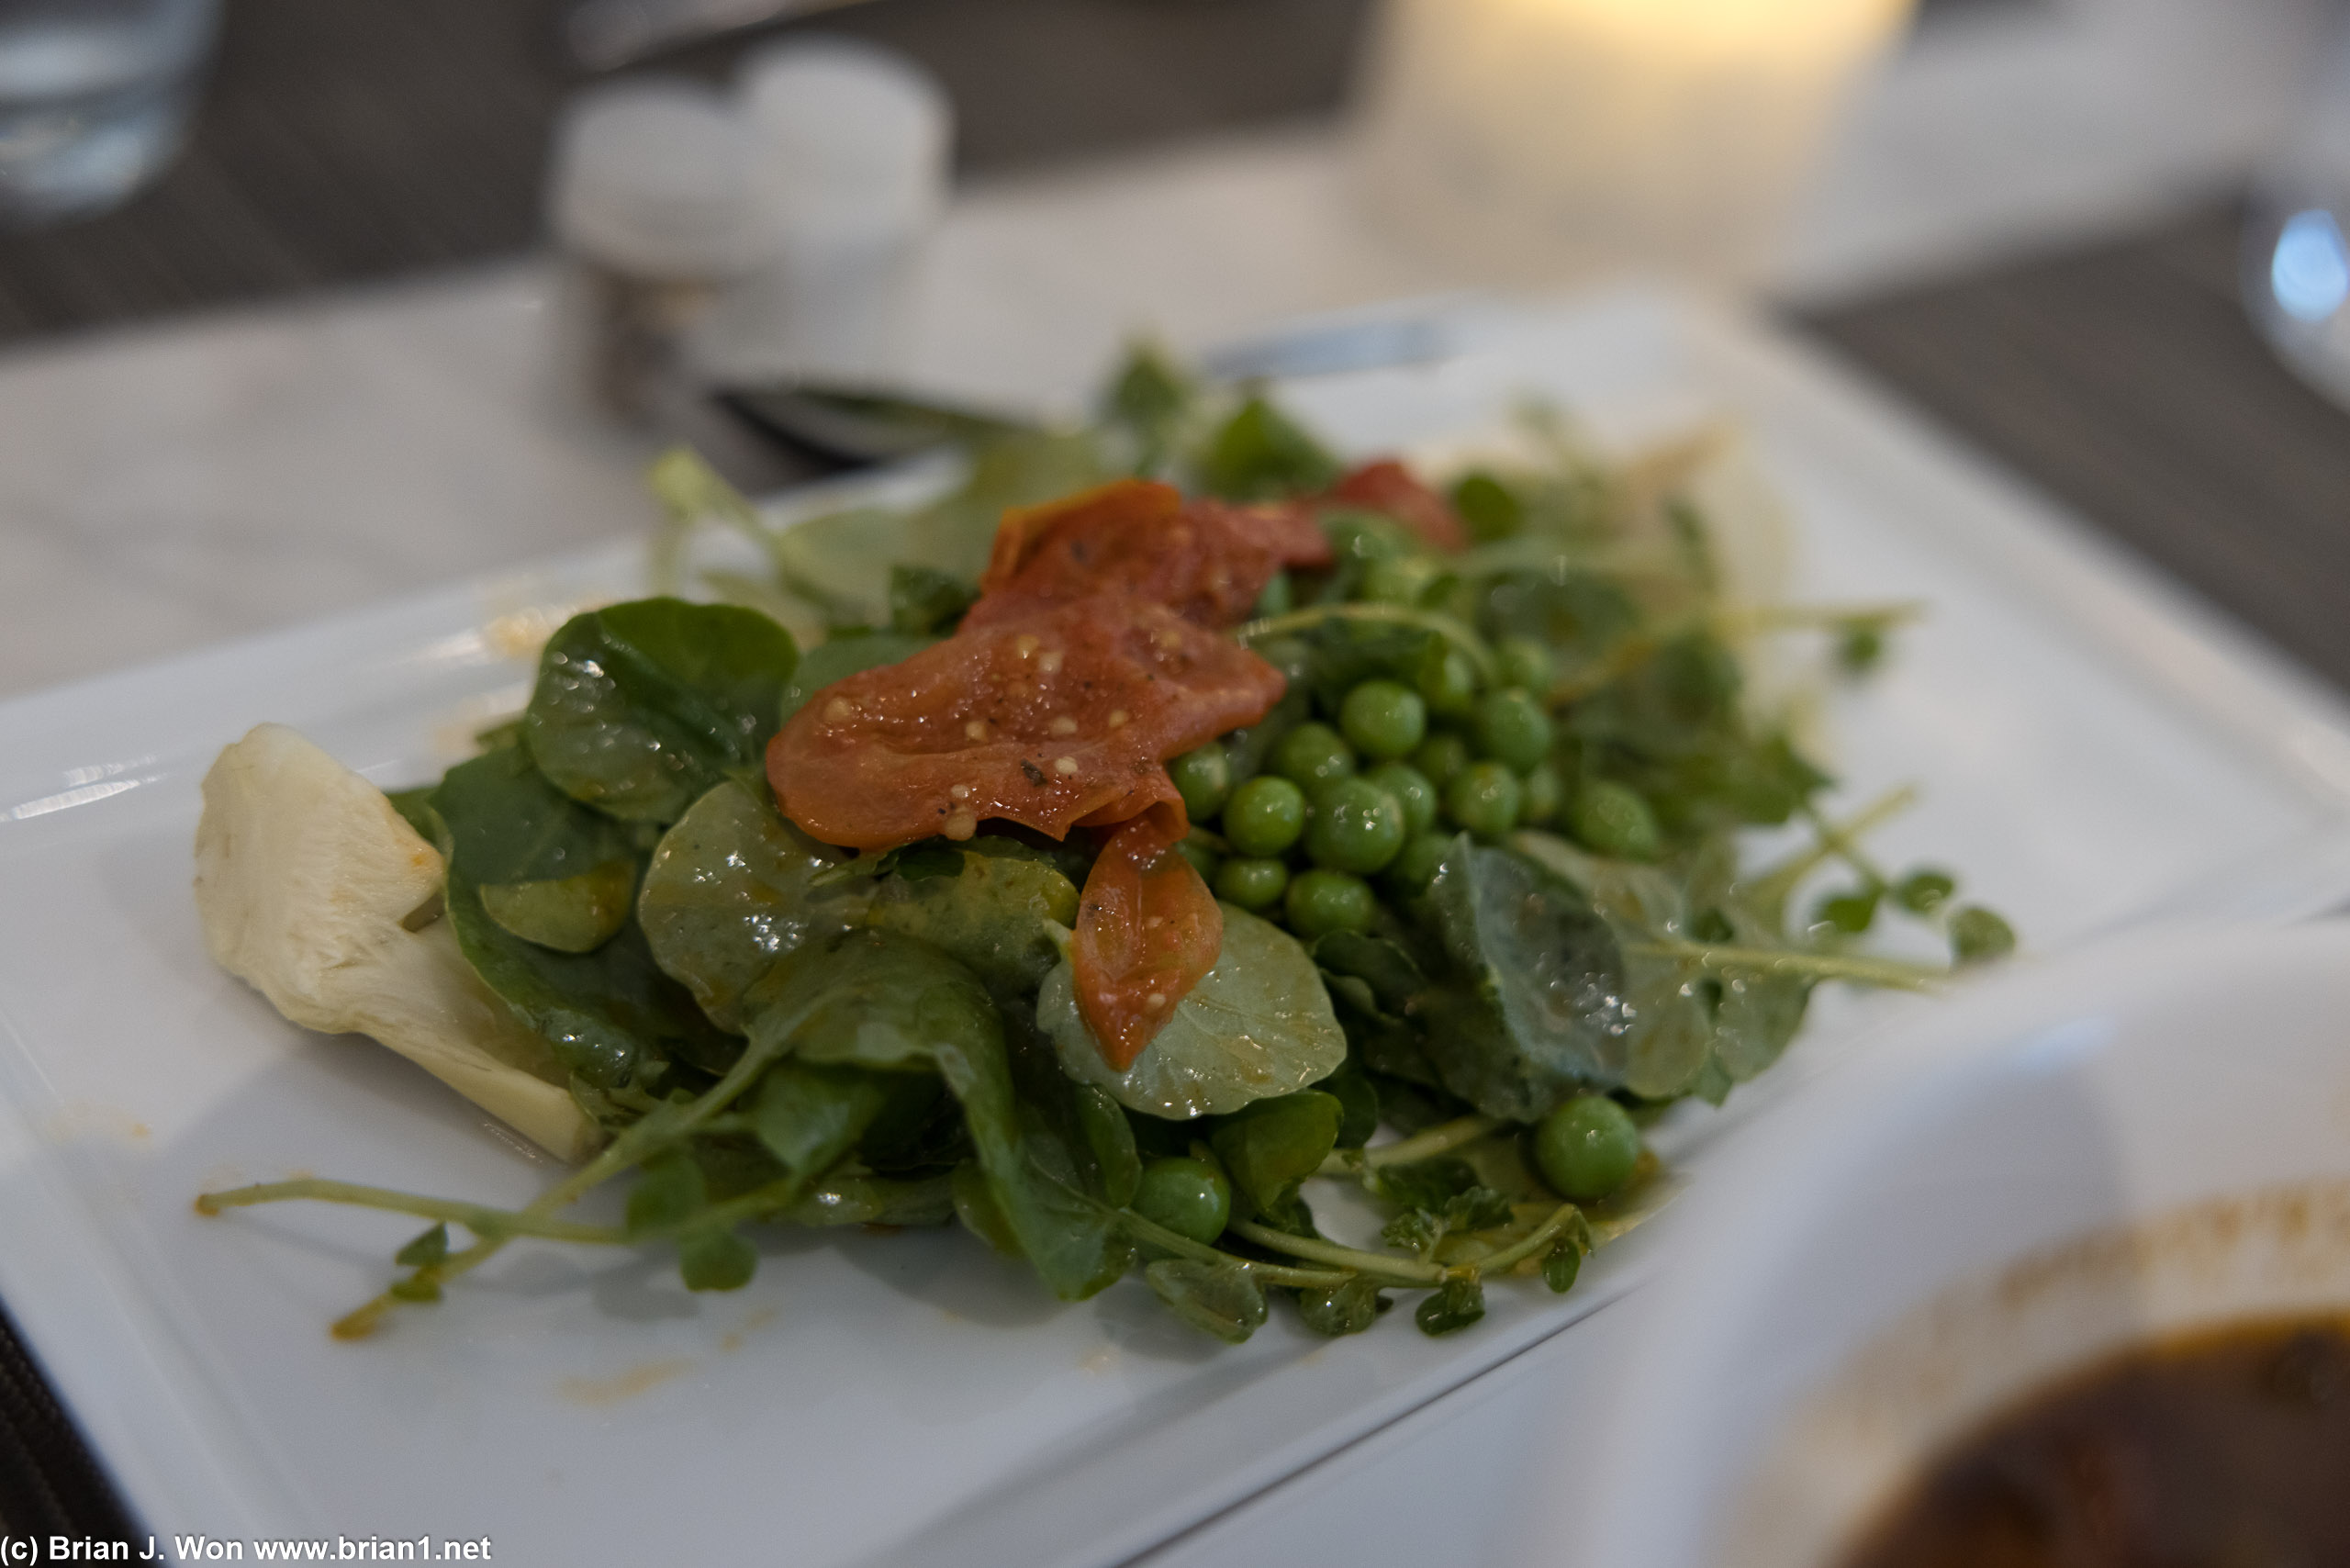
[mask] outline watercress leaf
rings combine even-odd
[[[790,635],[762,613],[737,606],[696,604],[658,597],[609,607],[574,617],[549,640],[525,720],[529,750],[549,779],[566,793],[621,820],[670,823],[731,771],[755,772],[778,725],[779,699],[799,658]]]
[[[1336,1097],[1307,1090],[1259,1102],[1222,1120],[1208,1140],[1234,1182],[1236,1211],[1269,1209],[1295,1193],[1303,1178],[1315,1172],[1335,1147],[1344,1108]]]
[[[937,839],[926,839],[904,846],[895,851],[890,867],[890,873],[906,882],[954,879],[963,872],[966,857],[963,850],[951,843]]]
[[[1678,961],[1638,956],[1627,960],[1623,1086],[1647,1100],[1667,1100],[1685,1092],[1716,1047],[1716,1025],[1707,1016],[1703,978]]]
[[[701,1062],[724,1058],[724,1045],[685,990],[661,971],[633,919],[591,954],[564,953],[521,938],[495,922],[482,900],[482,885],[557,878],[603,865],[632,850],[627,828],[574,802],[543,779],[521,747],[508,746],[453,767],[433,796],[452,839],[446,882],[447,915],[466,960],[526,1025],[546,1037],[565,1069],[594,1089],[623,1087],[674,1056]]]
[[[522,939],[557,951],[576,954],[591,952],[616,935],[626,923],[636,883],[636,867],[632,859],[615,859],[573,876],[481,885],[480,895],[485,909],[495,924]]]
[[[1433,1159],[1373,1167],[1367,1185],[1374,1194],[1408,1210],[1442,1211],[1450,1200],[1478,1185],[1477,1171],[1464,1159],[1445,1156]]]
[[[922,566],[896,565],[890,569],[888,594],[890,630],[901,635],[927,637],[949,633],[979,596],[975,587],[952,574]]]
[[[732,1229],[713,1226],[692,1230],[680,1237],[677,1243],[681,1278],[689,1291],[735,1291],[747,1284],[755,1273],[758,1259],[756,1249]]]
[[[1511,1199],[1505,1194],[1492,1188],[1480,1185],[1456,1195],[1445,1204],[1441,1216],[1449,1232],[1462,1233],[1486,1229],[1509,1223],[1514,1217]]]
[[[1313,955],[1315,964],[1326,972],[1359,979],[1368,986],[1380,1009],[1388,1014],[1402,1014],[1414,996],[1426,987],[1427,980],[1419,966],[1401,944],[1386,937],[1343,931],[1326,935],[1314,943]]]
[[[753,1127],[761,1145],[793,1175],[804,1178],[818,1174],[853,1148],[891,1100],[892,1078],[856,1068],[823,1066],[787,1058],[768,1070],[761,1081],[752,1111]]]
[[[1374,1281],[1360,1277],[1336,1287],[1321,1290],[1300,1290],[1295,1294],[1301,1318],[1308,1330],[1333,1338],[1365,1331],[1392,1305]]]
[[[1242,1343],[1266,1320],[1268,1308],[1263,1291],[1247,1269],[1234,1262],[1170,1259],[1150,1263],[1144,1274],[1154,1293],[1179,1318],[1227,1343]]]
[[[1423,1298],[1415,1310],[1415,1321],[1423,1332],[1433,1337],[1457,1332],[1473,1326],[1486,1314],[1482,1283],[1472,1279],[1456,1277],[1446,1280],[1434,1293]]]
[[[1731,972],[1719,977],[1720,997],[1714,1013],[1713,1057],[1733,1081],[1748,1081],[1775,1062],[1800,1026],[1812,986],[1803,978]]]
[[[1091,1156],[1103,1201],[1114,1207],[1124,1207],[1133,1200],[1141,1180],[1142,1161],[1135,1134],[1126,1112],[1103,1091],[1089,1085],[1071,1085],[1069,1096],[1077,1121]]]
[[[1022,1126],[1000,1016],[986,989],[970,970],[936,947],[883,932],[862,931],[805,946],[781,960],[744,999],[753,1049],[781,1048],[804,1062],[859,1067],[880,1072],[935,1071],[961,1103],[985,1193],[1021,1249],[1057,1294],[1074,1300],[1091,1294],[1123,1274],[1129,1255],[1115,1231],[1064,1188],[1056,1159],[1075,1176],[1068,1151]]]
[[[1483,590],[1477,616],[1478,629],[1495,640],[1517,637],[1535,639],[1552,651],[1561,678],[1571,680],[1604,666],[1621,642],[1640,628],[1641,610],[1626,591],[1612,581],[1586,571],[1511,571],[1490,578]]]
[[[1002,516],[1006,509],[1037,504],[1065,497],[1114,476],[1105,465],[1097,432],[1082,429],[1065,431],[1018,430],[976,442],[969,450],[969,475],[957,488],[907,519],[904,547],[893,553],[890,559],[916,562],[977,582],[987,566]]]
[[[626,1228],[632,1237],[656,1234],[677,1229],[709,1203],[710,1196],[703,1170],[686,1149],[675,1147],[658,1152],[640,1164],[637,1181],[629,1193],[626,1208]]]
[[[431,803],[437,784],[386,792],[386,799],[396,811],[420,836],[434,846],[445,857],[449,851],[448,830],[438,811]]]
[[[1421,906],[1443,948],[1448,972],[1416,1002],[1415,1011],[1427,1022],[1424,1048],[1447,1088],[1488,1114],[1530,1123],[1583,1088],[1613,1088],[1622,1081],[1622,957],[1608,925],[1574,885],[1520,854],[1477,846],[1464,834],[1447,856]]]
[[[1325,490],[1340,476],[1341,464],[1311,435],[1261,397],[1252,397],[1214,433],[1200,461],[1200,476],[1205,487],[1217,497],[1237,500],[1265,500]]]
[[[1414,1209],[1390,1219],[1382,1228],[1381,1238],[1391,1246],[1424,1255],[1432,1250],[1444,1233],[1444,1227],[1438,1219],[1425,1209]]]
[[[1362,1148],[1380,1126],[1380,1100],[1377,1089],[1367,1073],[1350,1061],[1319,1082],[1316,1088],[1340,1101],[1341,1118],[1335,1146],[1340,1149]]]
[[[1033,991],[1061,957],[1051,930],[1075,924],[1079,888],[1045,856],[1007,838],[973,839],[960,848],[942,846],[953,862],[937,856],[929,866],[910,865],[916,845],[901,854],[893,876],[878,884],[867,919],[873,927],[931,943],[973,969],[1003,1002]]]
[[[932,644],[936,639],[924,635],[881,633],[849,636],[836,635],[804,653],[778,698],[778,722],[790,717],[819,690],[851,675],[901,662]]]
[[[1020,1238],[1013,1228],[986,1176],[975,1160],[957,1165],[952,1175],[952,1194],[954,1213],[967,1229],[1001,1255],[1016,1258],[1024,1256]]]
[[[1052,1040],[1063,1070],[1077,1081],[1094,1084],[1130,1108],[1177,1120],[1237,1111],[1252,1102],[1294,1091],[1327,1076],[1346,1059],[1347,1039],[1309,956],[1288,933],[1231,904],[1223,904],[1223,946],[1214,968],[1187,994],[1126,1072],[1112,1070],[1077,1010],[1070,965],[1062,959],[1045,979],[1036,1005],[1036,1025]]]
[[[404,1267],[421,1268],[441,1262],[449,1255],[450,1240],[447,1226],[443,1224],[436,1225],[408,1242],[395,1254],[395,1262]]]
[[[710,790],[662,836],[652,856],[638,896],[637,917],[656,962],[688,990],[708,1017],[723,1028],[740,1030],[742,995],[780,958],[813,938],[843,933],[861,920],[867,896],[862,887],[824,885],[823,872],[845,862],[842,853],[816,844],[780,815],[766,788],[730,780]]]
[[[1547,1286],[1555,1294],[1564,1294],[1571,1289],[1578,1276],[1583,1250],[1572,1237],[1561,1235],[1544,1254],[1541,1268],[1542,1276]]]

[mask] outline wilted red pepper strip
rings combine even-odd
[[[1366,464],[1345,476],[1318,499],[1381,513],[1402,521],[1431,546],[1449,553],[1467,549],[1470,541],[1465,525],[1448,502],[1397,461],[1387,459]]]
[[[1166,605],[1196,625],[1222,629],[1245,620],[1270,578],[1282,567],[1325,566],[1333,559],[1330,545],[1308,510],[1290,505],[1236,506],[1205,498],[1186,502],[1172,486],[1126,478],[1052,503],[1006,513],[980,586],[983,596],[966,619],[966,626],[985,626],[1021,617],[1041,603],[1059,603],[1106,590]]]
[[[1158,806],[1127,823],[1104,845],[1086,880],[1070,951],[1079,1011],[1111,1068],[1126,1071],[1185,995],[1214,968],[1221,952],[1222,912],[1196,869],[1175,847],[1187,831],[1180,806]]]

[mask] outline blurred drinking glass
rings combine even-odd
[[[2242,288],[2248,314],[2286,364],[2336,401],[2350,407],[2350,17],[2338,29],[2317,86],[2294,134],[2255,179],[2245,222]]]
[[[1387,0],[1367,86],[1362,140],[1363,175],[1373,207],[1400,235],[1479,281],[1535,286],[1617,270],[1660,271],[1706,284],[1750,285],[1768,263],[1788,212],[1849,84],[1900,28],[1910,0]]]
[[[0,0],[0,227],[18,228],[99,211],[120,202],[164,167],[176,152],[197,93],[197,77],[217,28],[218,0]]]

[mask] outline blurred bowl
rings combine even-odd
[[[1827,1568],[1946,1444],[2061,1373],[2129,1344],[2197,1325],[2340,1309],[2350,1304],[2350,924],[2329,923],[2284,930],[2170,933],[2006,974],[1919,1018],[1750,1132],[1673,1217],[1674,1267],[1644,1303],[1649,1323],[1606,1423],[1608,1459],[1569,1517],[1532,1519],[1540,1559],[1646,1568]]]

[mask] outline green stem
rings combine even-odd
[[[1234,1221],[1229,1227],[1236,1234],[1260,1246],[1315,1262],[1320,1262],[1366,1274],[1385,1277],[1416,1284],[1439,1284],[1460,1271],[1428,1262],[1379,1254],[1316,1239],[1296,1237],[1248,1221]]]
[[[1872,887],[1881,890],[1890,886],[1890,881],[1882,869],[1845,831],[1830,823],[1815,809],[1807,807],[1806,813],[1813,824],[1822,846],[1865,879]]]
[[[1472,659],[1482,681],[1490,683],[1496,678],[1497,666],[1491,650],[1472,629],[1454,618],[1435,611],[1382,603],[1353,602],[1312,607],[1250,622],[1231,634],[1245,646],[1263,638],[1337,622],[1361,622],[1404,625],[1442,636]]]
[[[1837,842],[1852,843],[1916,804],[1919,793],[1914,785],[1906,785],[1886,793],[1844,821],[1823,829],[1819,843],[1755,878],[1748,884],[1751,894],[1765,906],[1781,906],[1801,879],[1822,863],[1838,855]]]
[[[665,1145],[688,1137],[747,1090],[784,1049],[815,1007],[812,1002],[779,1028],[762,1031],[721,1081],[686,1107],[661,1104],[620,1134],[602,1152],[519,1212],[523,1218],[539,1219],[552,1215],[604,1182],[630,1169]],[[417,1271],[418,1282],[443,1285],[479,1266],[501,1249],[508,1236],[482,1236],[471,1247]],[[398,1300],[386,1291],[335,1322],[330,1330],[336,1338],[353,1338],[368,1336]]]
[[[1356,1277],[1352,1271],[1329,1271],[1297,1269],[1238,1257],[1170,1231],[1128,1208],[1112,1211],[1134,1238],[1155,1248],[1195,1261],[1240,1265],[1266,1283],[1312,1289],[1336,1289]]]
[[[1725,608],[1713,611],[1711,619],[1716,630],[1725,632],[1747,631],[1762,632],[1812,629],[1839,629],[1858,623],[1885,628],[1921,620],[1929,608],[1921,599],[1845,605],[1830,604],[1765,605]]]
[[[1561,1205],[1538,1228],[1521,1240],[1476,1261],[1475,1267],[1482,1272],[1504,1272],[1521,1262],[1544,1251],[1571,1223],[1582,1216],[1578,1204],[1569,1203]]]
[[[1474,1114],[1449,1121],[1393,1144],[1337,1153],[1327,1157],[1316,1173],[1327,1177],[1354,1177],[1371,1168],[1433,1158],[1483,1137],[1504,1125],[1498,1118]]]
[[[201,1194],[195,1204],[199,1213],[213,1216],[225,1209],[285,1201],[310,1200],[384,1210],[462,1225],[479,1238],[526,1235],[586,1244],[621,1245],[628,1238],[619,1228],[552,1218],[461,1201],[441,1199],[326,1179],[300,1179]]]
[[[1952,977],[1948,969],[1874,957],[1706,944],[1672,939],[1624,943],[1623,951],[1632,955],[1685,959],[1710,969],[1748,970],[1776,976],[1799,976],[1823,980],[1837,980],[1915,991],[1927,991]]]

